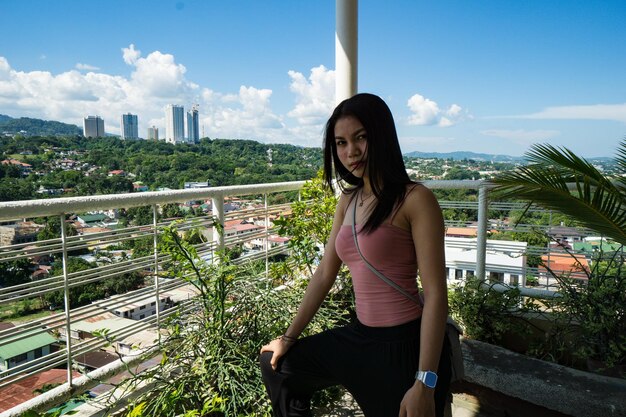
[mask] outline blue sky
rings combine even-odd
[[[247,138],[264,142],[320,146],[322,127],[334,104],[335,2],[330,0],[255,1],[199,0],[0,0],[0,114],[57,120],[82,126],[82,117],[97,114],[104,118],[107,132],[118,134],[120,114],[130,112],[138,115],[141,137],[152,124],[164,135],[164,109],[167,104],[200,105],[201,129],[210,138]],[[626,1],[480,0],[402,0],[390,1],[360,0],[359,5],[359,91],[376,93],[386,100],[394,113],[403,151],[472,151],[521,156],[532,143],[548,143],[569,148],[585,157],[612,156],[626,132]]]

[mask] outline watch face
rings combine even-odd
[[[438,375],[433,372],[427,371],[424,376],[424,380],[423,381],[426,386],[430,388],[434,388],[436,385],[437,380],[437,376]]]

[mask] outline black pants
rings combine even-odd
[[[407,390],[413,385],[419,361],[419,343],[420,319],[402,325],[391,327],[369,327],[359,323],[329,330],[297,341],[279,362],[276,372],[270,366],[271,351],[263,353],[260,358],[263,380],[271,400],[275,417],[311,416],[310,401],[314,392],[330,386],[342,385],[351,393],[366,417],[398,417],[401,401]],[[438,368],[439,377],[435,392],[436,416],[442,417],[448,393],[451,369],[449,345],[446,338]]]

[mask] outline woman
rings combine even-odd
[[[333,172],[342,191],[335,213],[332,230],[321,261],[310,281],[296,316],[284,335],[262,347],[260,360],[264,382],[270,396],[275,416],[310,416],[310,398],[315,391],[334,385],[343,385],[353,396],[367,417],[408,417],[443,416],[450,376],[449,347],[444,342],[447,307],[444,250],[444,227],[440,208],[433,194],[424,186],[411,181],[406,173],[391,112],[382,99],[372,94],[358,94],[338,104],[326,126],[324,144],[324,169],[326,182],[332,190]],[[313,317],[334,283],[342,261],[352,272],[358,322],[301,339],[297,338]],[[352,230],[353,218],[356,225],[358,244],[365,259],[384,275],[416,299],[420,297],[416,280],[418,264],[424,302],[416,303],[381,279],[367,267],[356,247]]]

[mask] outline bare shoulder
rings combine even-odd
[[[432,191],[427,187],[420,183],[416,184],[411,184],[407,186],[407,194],[405,199],[405,203],[412,213],[415,210],[440,210],[438,202]]]
[[[441,217],[441,211],[436,198],[430,189],[421,184],[407,184],[405,197],[392,224],[408,230],[414,228],[421,220],[438,222]]]
[[[349,205],[352,200],[353,196],[353,194],[351,194],[341,193],[339,197],[335,212],[335,219],[338,219],[343,220],[344,217]]]

